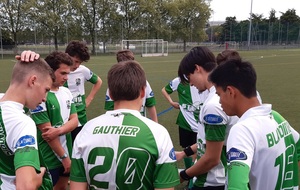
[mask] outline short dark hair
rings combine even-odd
[[[82,61],[83,61],[87,62],[90,58],[90,56],[88,48],[85,42],[76,40],[70,41],[65,51],[65,53],[67,53],[72,57],[77,57]]]
[[[45,58],[45,60],[53,70],[55,72],[60,66],[60,64],[65,64],[69,66],[72,66],[73,64],[73,62],[71,58],[67,53],[56,51],[55,51],[51,53]]]
[[[124,100],[128,100],[128,101],[137,99],[140,95],[140,93],[141,89],[146,87],[146,78],[145,73],[143,69],[138,62],[131,60],[129,61],[121,62],[113,65],[109,71],[108,72],[107,80],[108,82],[108,86],[111,98],[115,101]]]
[[[219,65],[230,59],[242,60],[241,57],[237,51],[232,49],[228,49],[226,50],[225,50],[219,53],[216,57],[217,64]]]
[[[228,86],[232,86],[238,89],[245,97],[250,98],[256,96],[256,84],[257,76],[254,68],[250,62],[243,61],[239,60],[231,59],[219,65],[209,76],[209,79],[215,86],[220,87],[225,91],[227,87]]]
[[[188,83],[188,79],[185,77],[187,76],[195,71],[197,65],[201,66],[205,71],[210,72],[217,66],[214,54],[206,47],[201,46],[197,46],[197,47],[192,48],[183,58],[180,63],[178,71],[178,75],[183,83]]]
[[[124,49],[126,50],[121,50],[116,53],[116,57],[118,62],[132,60],[134,60],[134,55],[132,51],[128,49]]]

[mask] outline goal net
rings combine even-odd
[[[140,40],[122,40],[121,48],[124,49],[129,49],[135,53],[136,54],[141,54],[142,57],[164,56],[168,56],[168,42],[163,40],[164,39],[144,39]]]

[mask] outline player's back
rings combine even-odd
[[[94,119],[88,122],[76,138],[72,155],[74,163],[81,159],[84,163],[78,168],[72,168],[71,177],[71,181],[76,170],[81,171],[85,169],[85,176],[90,186],[97,188],[114,189],[117,187],[120,189],[146,189],[163,188],[163,185],[170,184],[170,188],[178,184],[178,175],[177,168],[175,164],[176,159],[172,142],[166,129],[162,126],[144,117],[137,111],[123,109],[121,110],[109,111],[105,114]]]

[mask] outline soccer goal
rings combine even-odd
[[[141,40],[122,40],[122,44],[121,45],[122,49],[129,49],[133,51],[135,53],[140,53],[142,57],[164,56],[168,56],[168,42],[163,40],[164,39],[143,39]]]

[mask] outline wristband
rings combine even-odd
[[[187,181],[193,178],[194,177],[189,176],[186,172],[186,168],[184,171],[183,169],[180,173],[180,177],[184,180],[188,180]]]
[[[194,154],[194,152],[191,147],[192,146],[187,146],[189,147],[184,148],[184,150],[183,150],[187,157],[188,157]]]

